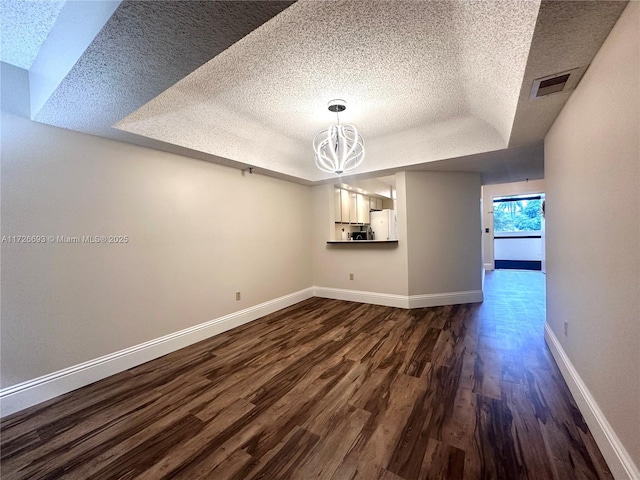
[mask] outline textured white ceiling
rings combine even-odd
[[[531,88],[536,79],[580,67],[587,67],[626,6],[626,2],[606,1],[583,2],[573,1],[553,1],[545,2],[539,13],[520,93],[520,97],[509,142],[509,147],[529,145],[544,137],[571,94],[571,90],[558,92],[554,94],[536,99],[530,99]]]
[[[290,5],[289,1],[183,1],[129,0],[121,4],[34,119],[41,122],[100,135],[110,135],[112,125],[221,52]]]
[[[29,69],[36,57],[41,46],[49,34],[66,0],[0,0],[0,60],[24,69]]]
[[[533,79],[571,68],[588,65],[625,6],[627,1],[485,0],[402,1],[346,0],[269,0],[124,0],[46,99],[35,117],[37,121],[236,167],[256,166],[254,171],[304,183],[329,180],[314,168],[311,138],[336,118],[325,109],[328,99],[344,98],[350,103],[341,121],[354,123],[365,137],[367,154],[355,177],[369,178],[405,169],[465,170],[481,172],[485,184],[543,177],[542,139],[570,93],[562,92],[537,101],[528,99]],[[3,59],[26,57],[22,43],[5,41],[5,30],[32,35],[24,20],[2,15]],[[22,4],[22,18],[39,18],[42,5],[53,6],[50,0],[0,0],[2,6]],[[54,50],[42,48],[28,74],[15,77],[34,81],[43,66],[60,57]],[[58,17],[55,28],[60,26],[71,1]],[[35,36],[47,30],[37,26]]]
[[[117,124],[119,129],[311,180],[319,180],[327,176],[316,170],[310,145],[314,134],[336,118],[326,110],[326,103],[333,98],[347,99],[348,106],[340,121],[356,124],[367,145],[366,162],[359,171],[364,172],[384,166],[400,166],[507,147],[539,4],[535,1],[413,1],[299,1]]]

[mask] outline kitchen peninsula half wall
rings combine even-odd
[[[478,302],[482,301],[481,211],[480,207],[481,185],[479,174],[466,172],[407,171],[395,173],[394,198],[388,197],[397,217],[397,243],[384,243],[354,240],[337,243],[336,235],[343,227],[336,223],[336,184],[323,184],[312,187],[312,268],[317,296],[408,308]],[[348,224],[350,229],[365,226]],[[355,182],[349,180],[348,185],[355,186]]]

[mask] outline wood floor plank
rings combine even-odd
[[[330,478],[338,468],[355,440],[370,417],[370,413],[353,407],[346,406],[335,412],[332,421],[333,427],[328,429],[323,435],[318,435],[320,439],[305,462],[293,473],[292,479],[305,480],[321,478]]]
[[[182,390],[161,396],[152,403],[144,408],[125,414],[116,421],[103,425],[99,431],[90,432],[86,438],[79,438],[73,443],[61,448],[50,456],[65,468],[58,470],[56,474],[64,474],[60,477],[53,476],[52,478],[86,478],[100,466],[105,465],[123,456],[140,445],[169,427],[178,418],[182,418],[190,415],[188,406],[190,401],[201,396],[210,383],[205,379],[191,378],[189,382],[184,381]],[[47,457],[40,457],[40,461],[47,465],[53,464]]]
[[[300,428],[292,438],[269,460],[269,462],[247,480],[286,480],[290,479],[298,464],[302,464],[306,459],[319,439],[317,435]]]
[[[91,479],[98,480],[133,478],[154,465],[178,444],[182,443],[189,438],[198,433],[204,428],[204,423],[191,414],[179,419],[168,428],[139,445],[114,461],[106,465],[97,472],[91,475]]]
[[[459,388],[453,403],[453,407],[448,416],[444,417],[440,426],[439,432],[432,432],[433,436],[445,444],[453,446],[462,450],[467,451],[472,443],[469,433],[474,430],[475,425],[476,395],[466,388]]]
[[[57,422],[47,425],[51,430],[37,431],[38,435],[41,440],[38,444],[25,451],[16,452],[12,455],[6,455],[2,462],[3,471],[11,471],[11,475],[18,474],[15,478],[51,477],[55,478],[65,472],[68,468],[68,462],[72,462],[72,456],[79,455],[91,445],[91,439],[113,425],[120,424],[127,415],[150,405],[161,396],[151,389],[146,394],[123,399],[123,401],[115,403],[112,408],[105,412],[102,408],[93,415],[85,415],[80,417],[75,413],[67,418],[68,422]],[[60,462],[61,458],[66,460],[64,468],[51,470],[54,460]]]
[[[246,474],[244,473],[254,460],[256,459],[242,450],[236,450],[209,473],[209,478],[213,479],[218,478],[226,479],[235,478],[243,479],[246,478]],[[143,478],[153,478],[150,472]]]
[[[81,410],[90,408],[102,401],[109,402],[118,397],[122,392],[131,388],[129,381],[131,375],[129,371],[125,371],[83,388],[83,397],[72,394],[66,394],[9,416],[3,418],[0,424],[0,430],[2,434],[2,444],[4,445],[15,438],[42,427],[61,418],[69,416]]]
[[[215,439],[218,435],[235,422],[246,415],[254,409],[255,405],[243,399],[239,399],[224,409],[215,417],[207,422],[203,422],[203,428],[199,431],[193,433],[190,438],[183,442],[169,454],[141,473],[138,478],[162,478],[170,472],[175,472],[183,465],[191,462],[202,446]],[[250,460],[251,455],[246,454],[241,456],[236,455],[233,459],[228,460],[220,471],[230,470],[231,471],[242,467],[238,465]],[[214,465],[213,470],[220,465]]]
[[[331,478],[331,480],[404,480],[404,479],[372,462],[368,461],[359,461],[356,459],[351,459],[351,461],[340,466],[336,472]]]
[[[332,373],[320,379],[320,375],[324,366],[317,366],[315,370],[302,381],[298,383],[285,383],[286,393],[281,397],[276,396],[260,397],[252,410],[231,424],[214,438],[200,444],[199,448],[189,459],[159,478],[205,478],[209,471],[218,466],[230,454],[237,449],[242,449],[257,458],[267,453],[292,431],[303,420],[307,410],[307,406],[314,398],[323,396],[350,366],[352,362],[342,361],[339,357],[332,360],[342,369],[331,369]]]
[[[463,476],[465,461],[465,454],[464,450],[459,449],[430,438],[427,445],[422,463],[420,472],[417,477],[424,480],[433,479],[462,480]]]
[[[397,444],[403,432],[403,428],[410,416],[414,402],[424,390],[421,380],[404,374],[398,374],[393,376],[390,383],[385,384],[386,388],[381,392],[380,396],[373,401],[368,402],[366,410],[373,413],[350,451],[350,455],[357,455],[360,459],[386,467],[390,462]]]
[[[313,298],[86,387],[5,418],[0,425],[0,465],[3,480],[81,479],[354,480],[558,479],[611,479],[611,474],[544,342],[544,278],[537,272],[489,272],[485,280],[485,303],[408,310],[327,299]]]
[[[547,453],[539,422],[535,415],[535,411],[524,385],[508,382],[503,384],[503,399],[513,416],[512,433],[520,458],[523,470],[523,477],[533,480],[543,480],[553,478],[553,471],[550,464],[546,460]]]

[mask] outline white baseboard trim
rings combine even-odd
[[[413,296],[342,289],[323,287],[314,287],[314,294],[319,297],[380,305],[406,309],[415,308],[419,308],[468,303],[483,302],[483,292],[480,290],[475,291],[453,292],[437,294],[411,295]]]
[[[489,271],[493,271],[495,267],[494,264],[495,263],[484,263],[484,270]]]
[[[640,480],[640,472],[601,410],[587,387],[576,370],[548,323],[545,323],[544,329],[546,342],[567,384],[613,475],[616,480]]]
[[[483,301],[483,294],[482,290],[475,290],[473,291],[449,292],[447,293],[435,294],[413,295],[408,297],[409,308],[419,308],[471,303],[478,303]]]
[[[90,384],[224,332],[315,296],[408,309],[464,303],[482,302],[482,291],[458,292],[409,296],[321,287],[310,287],[189,328],[91,360],[15,385],[0,390],[0,418],[11,414]]]
[[[307,299],[313,296],[313,286],[224,316],[150,341],[67,368],[21,383],[0,390],[0,417],[3,417],[92,383],[211,337]]]
[[[408,308],[408,297],[403,295],[351,290],[316,286],[314,289],[314,295],[318,297],[364,303],[387,306],[399,308]]]

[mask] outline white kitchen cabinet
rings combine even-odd
[[[340,189],[341,207],[341,223],[349,223],[350,213],[350,192],[346,190]]]
[[[369,197],[362,194],[357,194],[357,223],[365,224],[369,224],[369,212],[370,206]]]
[[[381,200],[370,196],[341,188],[337,186],[334,189],[334,215],[336,223],[366,224],[370,224],[370,210],[377,205],[377,201],[380,200],[380,209],[381,207]]]
[[[370,210],[382,210],[383,208],[383,200],[380,198],[374,197],[370,197],[369,200],[369,205]]]
[[[334,215],[335,219],[334,221],[338,223],[343,221],[342,220],[341,195],[341,189],[335,187],[334,192]]]
[[[357,195],[359,195],[355,192],[348,192],[349,196],[349,222],[352,223],[357,223],[358,221],[357,208]]]

